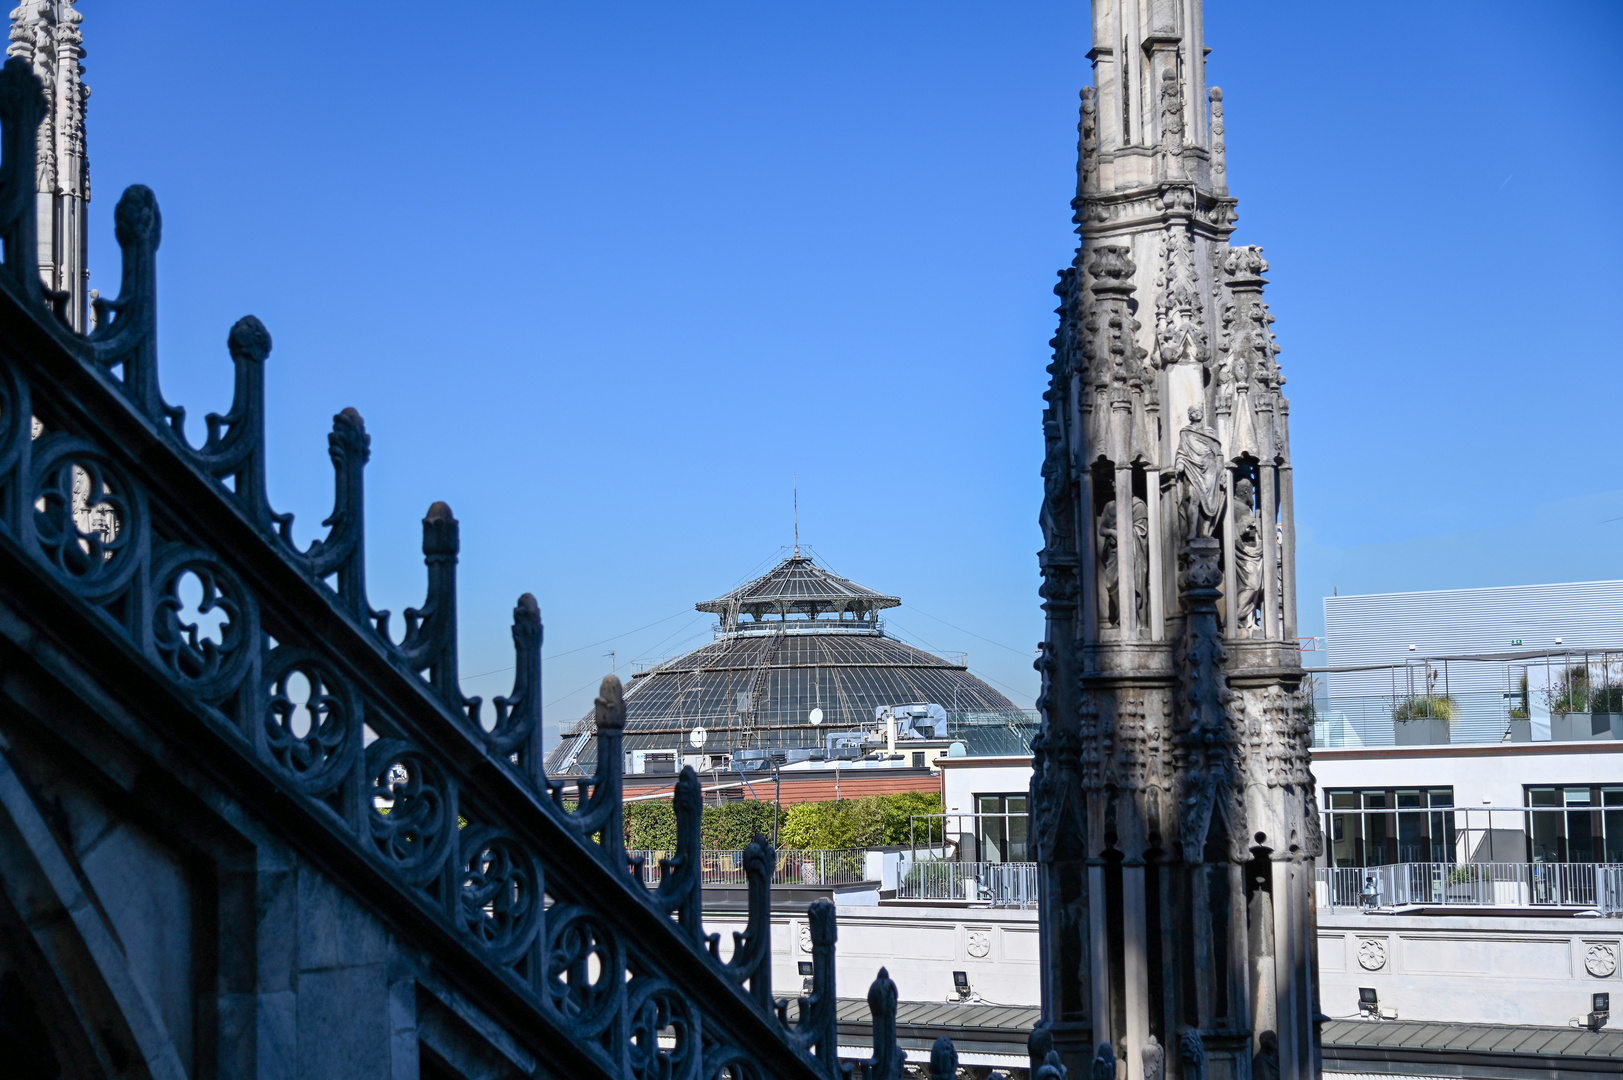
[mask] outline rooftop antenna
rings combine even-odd
[[[794,513],[794,535],[795,539],[794,552],[794,558],[800,559],[800,548],[798,540],[798,477],[796,472],[793,477]]]

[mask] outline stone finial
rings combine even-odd
[[[626,710],[622,685],[616,674],[611,674],[604,677],[601,683],[599,693],[594,703],[596,728],[600,731],[607,730],[621,730],[624,726]]]
[[[824,897],[813,902],[808,908],[808,924],[813,946],[831,946],[835,944],[837,936],[836,906]]]
[[[1226,171],[1226,154],[1223,97],[1221,89],[1214,86],[1207,92],[1210,105],[1211,171],[1213,188],[1219,194],[1227,194]]]
[[[423,555],[433,558],[446,558],[456,556],[460,551],[459,525],[446,501],[435,501],[430,507],[424,519]]]
[[[161,238],[161,216],[155,195],[150,188],[141,184],[135,184],[126,189],[115,207],[115,236],[121,246],[145,245],[154,249],[159,246]]]
[[[956,1080],[958,1065],[958,1058],[955,1047],[951,1039],[945,1036],[940,1036],[934,1042],[931,1052],[929,1071],[931,1080]]]
[[[272,344],[270,333],[261,320],[252,315],[246,315],[234,323],[228,335],[228,352],[234,360],[249,360],[262,363],[271,352]]]

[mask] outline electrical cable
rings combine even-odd
[[[1019,655],[1034,659],[1036,655],[1036,650],[1021,650],[978,634],[926,612],[911,603],[901,605],[961,632]]]
[[[684,608],[683,610],[641,627],[628,631],[573,649],[543,657],[543,662],[574,654],[642,631],[669,621],[687,613],[689,609]],[[461,677],[463,681],[514,670],[514,664],[505,667],[473,675]]]

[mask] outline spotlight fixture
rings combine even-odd
[[[1395,1020],[1398,1016],[1397,1009],[1381,1008],[1376,988],[1359,987],[1359,1011],[1360,1015],[1379,1020]]]
[[[809,961],[798,961],[798,974],[802,976],[811,976],[814,972],[813,963]]]
[[[953,971],[954,986],[958,1000],[966,1002],[971,1001],[974,997],[967,972],[963,971]]]
[[[1588,1015],[1586,1025],[1589,1030],[1597,1032],[1605,1026],[1609,1019],[1609,993],[1593,993],[1592,998],[1592,1010]]]

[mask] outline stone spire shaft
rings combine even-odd
[[[1260,249],[1230,244],[1237,216],[1227,188],[1221,91],[1205,88],[1201,0],[1093,0],[1095,84],[1082,91],[1075,219],[1082,242],[1056,289],[1060,304],[1045,415],[1043,594],[1047,623],[1032,799],[1044,908],[1044,1025],[1069,1065],[1091,1071],[1095,1047],[1107,1042],[1130,1080],[1317,1076],[1317,985],[1311,871],[1320,847],[1295,633],[1294,542],[1288,416]]]
[[[45,88],[49,108],[39,130],[36,181],[38,215],[39,263],[44,286],[64,313],[70,326],[81,333],[89,331],[87,215],[90,189],[85,133],[85,110],[90,91],[83,83],[81,15],[74,7],[76,0],[23,0],[9,15],[12,23],[7,55],[27,60]]]
[[[1123,181],[1134,174],[1138,159],[1148,160],[1173,128],[1184,143],[1203,152],[1208,148],[1209,127],[1202,107],[1206,92],[1201,0],[1114,0],[1093,5],[1093,47],[1088,54],[1093,63],[1095,92],[1099,118],[1099,149],[1119,161]],[[1180,108],[1173,117],[1164,113],[1161,89],[1169,75],[1180,82],[1183,92]],[[1105,181],[1115,187],[1114,176]]]

